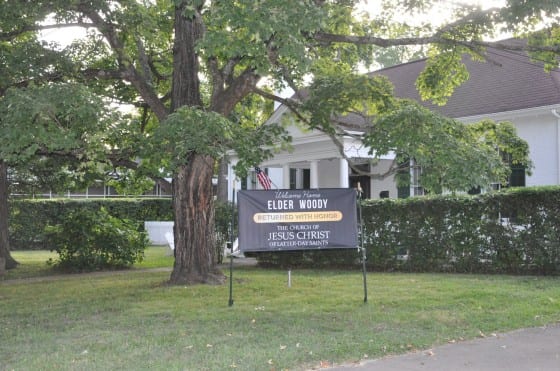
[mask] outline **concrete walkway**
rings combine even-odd
[[[411,353],[399,356],[392,356],[379,359],[363,361],[359,363],[341,365],[328,369],[332,371],[352,370],[369,371],[409,371],[413,370],[448,371],[461,371],[465,370],[474,371],[560,371],[560,324],[543,327],[524,329],[473,340],[439,346],[428,350]]]

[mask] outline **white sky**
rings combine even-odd
[[[78,27],[70,27],[70,28],[46,30],[42,32],[42,39],[46,41],[59,43],[63,47],[64,47],[71,43],[73,39],[84,37],[86,33],[85,29]],[[438,2],[440,9],[434,11],[427,19],[440,19],[443,21],[445,18],[446,8],[455,4],[475,4],[480,6],[484,9],[499,6],[504,6],[506,2],[505,0],[443,0]],[[380,8],[380,1],[376,0],[362,0],[361,8],[373,14],[379,13]],[[422,17],[418,19],[422,22]],[[407,21],[411,21],[408,18]]]
[[[419,14],[411,16],[410,14],[403,14],[400,18],[398,17],[393,19],[394,21],[406,23],[410,25],[419,25],[428,22],[436,26],[444,23],[448,20],[452,9],[457,7],[457,5],[473,5],[481,7],[481,9],[487,9],[495,7],[502,7],[506,5],[506,0],[442,0],[434,2],[435,4],[428,14]],[[366,11],[374,16],[380,13],[382,1],[376,0],[360,0],[361,4],[358,8]]]

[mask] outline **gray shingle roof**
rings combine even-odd
[[[464,60],[470,75],[470,79],[457,88],[444,107],[436,105],[421,100],[416,88],[415,82],[418,76],[425,66],[425,59],[395,66],[372,72],[375,75],[384,75],[391,80],[395,88],[395,93],[397,97],[414,99],[431,109],[450,117],[457,118],[560,104],[560,70],[556,69],[550,73],[544,71],[542,64],[533,61],[524,53],[488,48],[486,53],[489,61],[483,62],[474,61],[467,55]]]

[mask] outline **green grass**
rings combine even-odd
[[[0,369],[104,370],[108,369],[203,370],[260,370],[303,369],[318,366],[321,362],[338,363],[428,348],[435,345],[519,328],[537,326],[560,321],[560,282],[559,278],[433,274],[368,274],[368,303],[364,304],[361,272],[292,270],[292,287],[286,287],[287,271],[242,267],[234,270],[234,306],[228,307],[228,286],[166,286],[170,272],[137,269],[106,275],[72,275],[62,279],[41,281],[7,280],[0,282],[0,328],[3,340],[0,344]],[[164,250],[163,256],[154,251],[154,259],[166,259]]]
[[[53,275],[58,273],[47,264],[47,260],[51,259],[55,260],[58,255],[54,252],[39,250],[41,251],[12,251],[11,256],[20,263],[17,269],[9,270],[5,275],[0,277],[0,281],[8,279],[28,278]]]
[[[22,278],[43,277],[57,275],[61,273],[46,263],[49,259],[56,260],[58,256],[56,252],[38,250],[40,251],[12,251],[11,254],[14,259],[20,263],[17,269],[8,271],[4,276],[0,277],[0,281]],[[144,269],[172,267],[174,261],[173,257],[169,252],[169,248],[165,246],[150,246],[145,251],[145,256],[142,262],[134,264],[133,269]]]
[[[134,264],[133,269],[144,269],[155,268],[172,267],[174,262],[174,258],[172,254],[170,249],[166,246],[151,246],[145,250],[144,259],[142,262]]]

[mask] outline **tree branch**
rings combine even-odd
[[[80,11],[91,20],[99,32],[104,36],[117,58],[122,77],[131,83],[138,91],[142,97],[151,108],[160,121],[163,121],[169,113],[168,109],[161,101],[147,78],[149,76],[144,76],[136,70],[133,63],[129,59],[124,51],[124,45],[120,39],[117,31],[115,25],[107,22],[93,9],[83,2],[78,6],[78,10]]]
[[[4,96],[6,92],[9,88],[24,88],[30,85],[35,84],[39,84],[45,82],[53,82],[62,81],[64,76],[58,72],[52,72],[54,73],[47,74],[34,78],[15,82],[9,85],[4,88],[0,88],[0,97]]]
[[[80,148],[67,151],[53,150],[47,150],[43,148],[36,151],[34,155],[56,158],[80,161],[87,161],[92,160],[85,157],[84,156],[85,151]],[[133,170],[137,170],[139,166],[137,162],[124,157],[123,154],[117,151],[111,151],[107,157],[107,162],[102,161],[114,167],[124,167]],[[166,193],[171,193],[172,191],[171,183],[164,178],[156,176],[151,177],[151,179],[161,186]]]
[[[247,68],[240,76],[236,77],[228,87],[220,94],[215,95],[212,100],[212,105],[211,110],[225,115],[223,116],[228,116],[238,102],[242,100],[245,96],[251,92],[253,92],[257,84],[261,77],[254,68]]]
[[[372,36],[363,36],[343,35],[319,32],[312,37],[317,41],[325,44],[340,43],[349,43],[357,45],[373,45],[385,48],[393,46],[425,45],[429,44],[458,45],[470,48],[477,47],[490,47],[503,50],[520,51],[545,51],[560,54],[560,45],[542,46],[531,46],[526,44],[512,43],[505,41],[488,42],[477,40],[462,41],[445,37],[437,34],[432,36],[418,37],[390,38],[384,38]]]
[[[292,99],[286,99],[270,93],[258,88],[254,88],[253,91],[264,98],[278,102],[286,106],[290,111],[296,115],[297,119],[303,122],[309,123],[308,121],[299,111],[300,106],[301,106],[300,102],[296,101]]]

